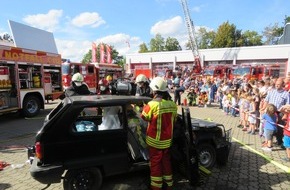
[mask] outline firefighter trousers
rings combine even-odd
[[[151,188],[153,190],[161,190],[163,185],[165,185],[167,190],[171,190],[173,185],[172,172],[171,161],[170,150],[169,148],[165,149],[157,149],[153,147],[149,147],[150,167]],[[165,188],[164,186],[163,189]]]

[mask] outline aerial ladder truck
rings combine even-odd
[[[195,30],[193,22],[191,19],[189,12],[187,0],[181,0],[181,5],[182,3],[183,10],[185,17],[186,26],[188,31],[189,37],[189,41],[194,58],[194,62],[193,71],[195,74],[201,74],[202,70],[202,68],[200,58],[196,41],[195,34]]]

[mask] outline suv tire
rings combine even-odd
[[[90,189],[99,190],[102,184],[102,177],[103,179],[101,172],[98,168],[85,168],[87,169],[68,170],[65,175],[63,183],[63,186],[64,190],[69,190],[86,189]]]
[[[201,165],[207,168],[211,168],[215,165],[216,157],[216,153],[215,149],[211,144],[207,143],[202,143],[197,146],[198,148],[199,161]]]

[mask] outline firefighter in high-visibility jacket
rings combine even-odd
[[[142,111],[141,116],[144,120],[148,121],[148,125],[146,135],[146,142],[148,146],[149,151],[150,167],[151,189],[154,190],[168,189],[168,190],[172,189],[173,183],[171,162],[170,153],[170,148],[172,144],[173,132],[173,128],[174,124],[177,114],[177,108],[176,104],[172,101],[168,99],[167,83],[162,77],[156,77],[151,81],[150,86],[153,91],[154,98],[148,104],[144,106]]]

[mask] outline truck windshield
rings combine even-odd
[[[70,65],[68,64],[62,64],[62,73],[63,75],[67,75],[70,74]]]
[[[211,77],[214,73],[214,71],[209,69],[205,69],[207,70],[204,70],[204,75],[211,75]]]
[[[233,70],[233,74],[239,76],[241,76],[245,74],[250,74],[250,67],[238,67],[240,68],[236,68]]]

